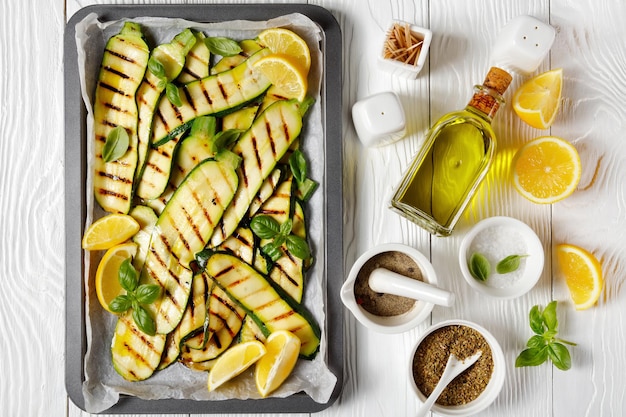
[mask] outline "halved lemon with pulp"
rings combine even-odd
[[[255,68],[263,73],[280,92],[285,97],[291,99],[296,99],[302,102],[306,96],[308,86],[307,77],[307,71],[304,71],[290,56],[278,54],[270,54],[257,61],[254,65]]]
[[[139,231],[140,227],[139,223],[131,216],[126,214],[118,214],[116,213],[107,215],[97,220],[91,224],[85,232],[82,241],[82,247],[86,250],[105,250],[126,241]]]
[[[555,69],[538,75],[525,82],[515,93],[513,99],[513,107],[518,116],[525,122],[531,126],[540,129],[546,129],[550,127],[554,121],[560,105],[562,89],[562,69]]]
[[[595,256],[586,250],[577,246],[569,244],[561,244],[556,247],[559,268],[564,277],[576,309],[581,310],[587,309],[594,305],[600,297],[603,285],[602,269],[600,263]]]
[[[131,242],[117,245],[106,251],[100,262],[96,271],[95,282],[95,287],[98,300],[104,309],[113,313],[109,307],[110,302],[118,296],[125,293],[118,279],[118,274],[121,264],[127,259],[131,259],[135,257],[137,253],[137,245]]]
[[[255,340],[238,344],[231,347],[219,356],[209,373],[207,385],[210,392],[231,379],[240,374],[261,358],[266,352],[265,346],[259,341]]]
[[[515,155],[513,167],[513,177],[514,185],[518,192],[531,201],[536,203],[549,204],[562,200],[573,193],[576,189],[580,181],[582,169],[579,155],[575,147],[568,142],[560,138],[552,136],[545,136],[534,139],[522,147]]]
[[[263,31],[257,36],[260,44],[270,49],[273,53],[278,54],[287,55],[293,58],[297,64],[301,66],[303,70],[308,72],[311,62],[310,51],[305,41],[293,31],[283,28],[271,28]]]
[[[256,364],[255,369],[255,380],[257,388],[260,394],[265,397],[278,388],[287,378],[291,373],[298,359],[301,343],[300,339],[294,334],[285,330],[279,330],[270,334],[265,344],[267,352]]]

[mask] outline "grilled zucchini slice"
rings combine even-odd
[[[93,182],[95,199],[105,211],[115,213],[128,213],[132,205],[133,182],[138,160],[137,143],[137,127],[138,111],[136,101],[136,93],[143,79],[148,63],[149,49],[142,35],[140,26],[133,22],[126,22],[120,32],[108,40],[103,56],[95,92],[94,107],[94,138],[95,142],[94,167],[94,178]],[[118,127],[124,128],[129,135],[129,147],[125,154],[117,160],[106,162],[103,157],[103,149],[110,131]]]
[[[162,298],[153,304],[155,310],[155,318],[157,333],[168,333],[174,329],[183,315],[189,295],[192,278],[192,273],[189,267],[196,254],[204,248],[225,208],[230,202],[237,187],[238,179],[232,163],[226,156],[217,155],[224,160],[209,159],[198,165],[187,177],[174,194],[159,217],[153,234],[144,268],[144,274],[148,280],[162,287]]]
[[[229,296],[233,301],[237,302],[258,325],[262,332],[267,336],[273,331],[281,329],[290,331],[297,335],[301,341],[300,355],[306,358],[314,357],[319,348],[320,340],[320,330],[316,322],[304,308],[285,294],[279,294],[279,290],[273,287],[268,280],[249,265],[232,255],[223,253],[215,253],[207,260],[206,271]]]
[[[125,379],[129,381],[141,381],[150,377],[158,367],[166,342],[166,335],[158,334],[150,336],[142,332],[135,324],[131,312],[127,312],[119,317],[116,325],[111,347],[112,361],[115,370]]]
[[[206,115],[220,116],[241,108],[261,95],[270,87],[271,83],[263,74],[253,69],[253,64],[271,52],[265,47],[233,69],[196,81],[184,85],[180,90],[181,106],[175,106],[165,97],[160,100],[153,122],[153,146],[158,147],[188,128],[188,124],[195,118]]]
[[[236,194],[211,238],[211,247],[216,247],[232,234],[249,209],[250,204],[258,192],[265,179],[271,174],[277,163],[300,133],[302,126],[302,118],[297,101],[278,101],[257,117],[250,129],[243,134],[233,148],[233,152],[242,157],[242,162],[237,171],[239,178],[239,185]]]

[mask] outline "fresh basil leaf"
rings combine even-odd
[[[217,119],[213,116],[203,116],[195,118],[193,122],[191,127],[190,136],[200,136],[204,138],[209,138],[214,136],[216,132],[217,128]]]
[[[160,295],[161,291],[160,286],[153,284],[142,284],[136,289],[135,294],[137,301],[141,304],[150,304],[157,300]]]
[[[547,346],[542,347],[530,348],[523,350],[516,359],[515,364],[516,367],[533,366],[537,366],[543,363],[547,360],[548,356],[548,350]]]
[[[129,147],[130,141],[129,135],[125,128],[121,126],[117,126],[111,130],[107,136],[105,143],[102,150],[102,157],[105,162],[109,162],[114,161],[122,157],[127,151]]]
[[[269,216],[265,215],[260,215],[253,217],[250,226],[255,235],[262,239],[270,239],[274,237],[280,233],[280,226],[278,222],[273,218]]]
[[[546,345],[546,340],[540,335],[534,335],[529,339],[527,343],[527,347],[532,348],[538,348]]]
[[[279,234],[274,238],[273,243],[278,247],[282,246],[286,241],[287,238],[288,237],[282,234]]]
[[[214,153],[218,153],[222,151],[231,147],[231,145],[237,142],[243,131],[238,129],[230,129],[223,131],[221,131],[214,135],[211,141],[212,145],[212,150]]]
[[[236,55],[243,51],[239,44],[235,41],[231,39],[223,37],[208,37],[204,39],[204,40],[207,47],[211,53],[225,57]]]
[[[556,312],[557,302],[554,300],[547,305],[542,314],[543,320],[548,330],[556,330],[558,325],[558,321]]]
[[[287,248],[291,254],[303,260],[309,259],[311,255],[308,243],[302,238],[298,236],[292,234],[287,237],[286,244]]]
[[[174,106],[178,107],[182,106],[182,102],[180,97],[180,93],[178,87],[172,83],[167,83],[166,86],[166,95],[168,99]]]
[[[284,223],[280,225],[280,235],[287,237],[291,232],[293,226],[293,222],[292,219],[287,219]]]
[[[126,258],[121,264],[118,271],[118,279],[122,288],[128,292],[133,292],[137,288],[138,282],[138,274],[131,261],[131,258]]]
[[[195,258],[196,264],[199,271],[204,271],[206,268],[207,263],[209,258],[213,255],[213,251],[209,249],[205,249],[195,254]]]
[[[547,349],[548,355],[556,367],[561,370],[567,370],[571,368],[571,359],[570,354],[566,346],[558,342],[554,342],[549,344]]]
[[[161,79],[166,79],[166,73],[165,68],[161,62],[156,58],[151,56],[148,62],[148,70],[157,77]]]
[[[132,316],[135,323],[140,330],[146,334],[152,336],[156,334],[156,327],[155,323],[153,319],[150,315],[147,310],[140,306],[137,308],[133,309]]]
[[[491,266],[487,258],[483,255],[479,253],[473,253],[470,258],[468,265],[469,270],[472,276],[476,279],[480,281],[485,281],[488,277],[491,270]]]
[[[528,255],[509,255],[500,261],[496,266],[496,272],[500,274],[505,274],[510,273],[516,271],[519,267],[522,259]]]
[[[131,308],[131,300],[129,296],[125,295],[119,295],[112,300],[109,304],[109,309],[115,313],[122,313],[126,311]]]
[[[533,331],[535,333],[542,336],[545,330],[544,327],[544,323],[542,313],[538,305],[536,305],[531,308],[529,315],[529,321],[530,327]]]
[[[262,252],[266,255],[274,262],[278,260],[283,255],[281,250],[280,247],[282,245],[277,245],[275,241],[265,245],[261,248]]]
[[[298,148],[290,155],[289,160],[289,165],[291,169],[292,173],[298,184],[302,183],[306,180],[307,176],[307,164],[303,154]]]

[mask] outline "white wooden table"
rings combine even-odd
[[[626,269],[626,247],[623,236],[626,226],[626,142],[624,138],[626,107],[626,4],[621,0],[488,0],[320,0],[307,2],[329,8],[341,26],[343,41],[343,94],[344,271],[366,249],[384,242],[401,242],[415,246],[431,258],[443,287],[457,293],[457,303],[450,309],[436,307],[429,322],[409,332],[391,336],[369,332],[346,313],[344,317],[345,362],[343,395],[321,416],[412,416],[419,405],[409,387],[406,369],[410,349],[427,325],[455,317],[475,321],[490,330],[502,345],[507,361],[507,377],[499,398],[481,416],[626,416],[626,294],[622,291]],[[81,7],[115,1],[68,0],[28,1],[0,0],[0,235],[0,376],[0,413],[4,416],[87,416],[69,401],[64,384],[64,353],[64,194],[63,75],[63,33],[66,21]],[[583,161],[583,177],[576,194],[553,206],[536,206],[517,195],[508,179],[508,166],[496,164],[452,237],[436,239],[386,208],[391,192],[418,147],[428,125],[445,112],[465,107],[474,85],[486,75],[490,47],[503,24],[519,14],[530,14],[558,28],[556,43],[539,71],[562,66],[565,76],[562,108],[550,132],[534,130],[518,120],[509,106],[499,112],[493,125],[499,138],[499,156],[508,155],[532,138],[546,133],[563,137],[575,144]],[[455,255],[466,229],[480,219],[495,215],[513,216],[528,223],[542,239],[546,256],[545,270],[537,286],[529,294],[512,301],[496,301],[474,293],[461,278]],[[397,80],[377,69],[375,61],[385,29],[394,17],[428,27],[434,32],[428,64],[417,81]],[[376,149],[364,149],[357,139],[349,112],[354,101],[381,91],[395,91],[400,97],[408,116],[409,135],[399,143]],[[544,304],[558,299],[561,336],[579,344],[571,349],[573,366],[567,373],[546,364],[533,368],[514,368],[514,360],[530,335],[526,317],[533,304]],[[586,247],[602,260],[606,282],[599,305],[582,313],[574,310],[565,284],[557,277],[553,260],[553,245],[566,242]],[[506,97],[524,80],[516,77]],[[182,4],[202,1],[171,1]],[[158,1],[132,1],[154,4]]]

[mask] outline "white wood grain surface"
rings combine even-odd
[[[346,313],[344,317],[345,364],[343,393],[338,402],[318,415],[340,417],[365,416],[413,416],[418,405],[408,385],[407,359],[417,337],[429,324],[453,317],[475,321],[492,331],[503,347],[507,361],[507,376],[502,393],[483,416],[626,416],[626,295],[623,291],[626,256],[624,233],[626,229],[626,142],[624,138],[626,110],[626,3],[621,0],[463,0],[319,0],[307,2],[329,8],[341,26],[343,42],[343,94],[344,268],[347,272],[358,255],[375,244],[404,241],[430,255],[443,287],[457,293],[457,303],[450,309],[435,307],[430,321],[403,335],[380,335],[366,330]],[[162,4],[158,1],[108,1],[74,0],[26,1],[0,0],[0,349],[0,414],[4,416],[61,416],[82,417],[88,415],[70,402],[64,388],[64,361],[76,359],[64,356],[64,166],[73,161],[64,161],[63,108],[63,33],[66,21],[80,8],[93,4]],[[531,14],[553,25],[558,32],[554,48],[539,70],[563,67],[565,78],[562,108],[550,131],[532,130],[517,119],[510,106],[500,110],[493,124],[499,140],[497,162],[452,237],[435,238],[386,209],[391,192],[418,147],[428,126],[445,112],[465,107],[474,85],[481,82],[487,70],[490,47],[501,26],[519,14]],[[495,301],[473,292],[461,278],[455,255],[466,229],[480,219],[495,215],[508,215],[526,221],[543,239],[547,265],[538,285],[528,294],[514,301]],[[553,206],[539,206],[526,201],[513,190],[506,161],[525,142],[544,133],[560,136],[575,144],[583,162],[583,178],[575,195]],[[396,79],[380,71],[374,62],[390,19],[401,19],[431,28],[434,33],[428,64],[416,82]],[[514,368],[514,360],[530,335],[526,315],[533,304],[544,304],[558,299],[561,335],[579,344],[571,349],[573,368],[565,373],[546,364],[533,368]],[[349,114],[353,102],[379,91],[396,91],[408,116],[408,136],[399,143],[376,149],[364,149],[357,138]],[[553,260],[553,246],[564,241],[586,247],[602,260],[606,287],[597,307],[581,312],[574,310],[565,284],[559,279]],[[525,79],[516,77],[506,98]],[[200,1],[170,1],[179,4],[204,3]]]

